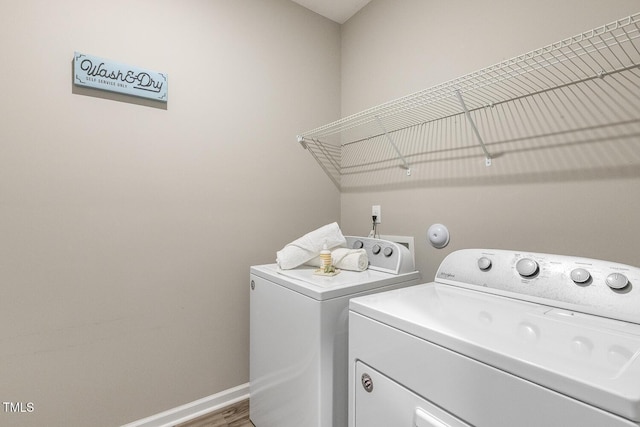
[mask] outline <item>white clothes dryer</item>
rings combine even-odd
[[[583,258],[511,251],[478,249],[453,252],[440,265],[434,282],[350,300],[349,426],[358,427],[636,427],[640,426],[640,269],[617,263]]]
[[[347,427],[348,319],[348,302],[349,298],[419,284],[421,275],[416,271],[409,250],[400,244],[380,239],[346,236],[348,247],[366,249],[370,268],[361,272],[342,270],[338,275],[331,277],[314,275],[315,267],[303,267],[291,270],[280,270],[276,264],[272,264],[250,267],[250,418],[256,427]]]

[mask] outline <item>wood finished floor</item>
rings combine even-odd
[[[174,427],[255,427],[249,419],[249,401],[248,399],[221,409],[217,411],[178,425]]]

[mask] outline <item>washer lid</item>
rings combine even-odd
[[[360,272],[343,270],[335,276],[322,276],[313,274],[318,268],[305,266],[290,270],[280,270],[276,263],[251,267],[250,272],[280,285],[318,300],[325,300],[363,292],[381,287],[412,281],[417,284],[420,277],[419,272],[415,271],[410,273],[398,274],[393,274],[370,269]]]
[[[351,299],[350,310],[358,313],[525,379],[634,421],[640,421],[640,325],[566,310],[438,283],[432,283]]]

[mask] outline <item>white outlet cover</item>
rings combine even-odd
[[[379,205],[373,205],[372,208],[372,216],[376,216],[376,223],[379,224],[381,223],[381,206]]]
[[[450,236],[447,227],[441,224],[434,224],[429,227],[427,233],[427,237],[431,245],[435,248],[440,249],[446,247],[449,242]]]

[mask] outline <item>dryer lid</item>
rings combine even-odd
[[[251,267],[250,272],[299,293],[320,301],[335,298],[355,295],[359,293],[394,285],[402,284],[419,284],[420,273],[416,271],[402,274],[393,274],[369,269],[360,272],[343,270],[335,276],[324,276],[313,274],[318,268],[304,266],[289,270],[280,270],[276,264],[268,264],[264,265]]]
[[[350,310],[535,383],[634,421],[640,421],[640,325],[476,291],[438,283],[430,283],[350,300]]]

